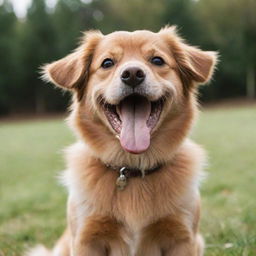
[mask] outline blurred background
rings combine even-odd
[[[220,62],[210,85],[201,86],[199,96],[204,108],[199,120],[191,136],[198,143],[204,146],[209,155],[208,176],[201,188],[203,205],[201,229],[206,241],[206,256],[256,256],[256,174],[256,32],[256,0],[250,0],[57,0],[0,0],[0,181],[0,256],[21,256],[25,250],[38,243],[45,244],[50,248],[62,233],[66,224],[65,210],[66,196],[65,189],[58,185],[55,178],[65,167],[61,150],[75,141],[73,133],[68,129],[62,117],[70,100],[70,95],[44,83],[39,79],[39,67],[43,64],[63,57],[75,48],[84,30],[99,29],[104,33],[120,30],[148,29],[156,31],[168,23],[177,25],[180,33],[190,44],[198,46],[204,50],[219,50]]]
[[[43,84],[39,77],[39,67],[44,63],[52,61],[64,56],[77,46],[78,39],[82,35],[81,31],[92,29],[100,29],[104,34],[117,30],[125,30],[148,29],[157,31],[166,24],[177,24],[179,32],[190,44],[198,46],[205,50],[214,50],[219,51],[221,57],[218,69],[210,86],[201,87],[200,99],[204,102],[211,102],[225,99],[238,98],[248,100],[255,99],[256,89],[255,83],[256,75],[256,0],[250,0],[132,0],[126,1],[114,0],[5,0],[0,0],[0,115],[8,115],[20,113],[40,114],[50,112],[64,111],[68,101],[68,96],[48,85]]]

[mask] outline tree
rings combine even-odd
[[[255,45],[256,41],[256,18],[255,14],[256,6],[256,2],[252,0],[244,0],[240,2],[240,6],[242,13],[242,29],[244,41],[243,40],[244,46],[244,51],[246,62],[246,85],[247,97],[250,99],[255,99],[256,97],[256,85],[255,80],[256,72],[255,73],[256,66],[256,49]]]
[[[206,32],[203,38],[204,43],[211,46],[213,49],[217,49],[220,53],[220,62],[218,66],[218,71],[215,80],[214,87],[209,88],[208,93],[208,98],[213,98],[241,96],[247,95],[249,97],[253,97],[255,85],[255,43],[256,39],[255,34],[256,28],[255,17],[253,13],[255,9],[255,1],[247,0],[202,0],[198,2],[198,14],[203,23],[201,23],[202,31]]]
[[[0,114],[5,113],[11,111],[9,103],[12,99],[12,95],[14,94],[16,82],[17,82],[16,77],[16,73],[17,65],[15,53],[17,48],[16,39],[16,33],[15,35],[16,30],[17,20],[12,8],[11,4],[5,0],[0,7],[0,35],[1,33],[0,42],[0,68],[1,72],[0,79]]]
[[[158,31],[161,26],[161,15],[163,11],[164,5],[162,0],[157,1],[153,0],[133,0],[127,1],[113,0],[109,0],[108,12],[105,13],[103,22],[107,22],[109,24],[107,33],[115,30],[127,30],[131,31],[141,29],[149,29],[154,31]]]
[[[28,10],[26,21],[22,27],[22,45],[24,46],[22,60],[22,66],[25,67],[23,79],[24,92],[30,95],[29,100],[30,100],[29,105],[34,105],[35,111],[38,113],[45,112],[47,108],[47,104],[52,98],[46,98],[49,88],[42,83],[39,79],[39,67],[43,64],[52,60],[53,60],[56,54],[56,40],[55,33],[54,29],[52,25],[51,16],[47,12],[45,2],[44,0],[34,0],[31,6]]]
[[[203,100],[215,100],[221,98],[244,96],[251,98],[256,98],[256,49],[255,45],[256,39],[256,18],[255,14],[256,0],[131,0],[127,1],[119,0],[93,0],[88,2],[80,0],[59,0],[53,9],[49,9],[46,5],[45,0],[33,0],[25,19],[20,20],[16,18],[9,0],[4,0],[0,6],[0,114],[18,111],[33,111],[38,112],[63,110],[69,98],[67,94],[63,98],[58,90],[53,90],[52,86],[45,85],[39,78],[39,67],[43,64],[63,57],[75,48],[83,31],[90,29],[100,29],[105,34],[117,30],[127,30],[148,29],[157,31],[166,24],[177,25],[179,33],[191,44],[196,45],[205,50],[217,50],[220,54],[220,61],[211,86],[203,86],[201,90]]]
[[[200,39],[199,22],[198,17],[195,15],[196,11],[196,2],[192,0],[164,0],[163,5],[164,3],[164,11],[162,15],[162,24],[176,25],[179,32],[186,39],[192,44],[198,44],[200,43]]]

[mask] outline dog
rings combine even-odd
[[[198,85],[210,81],[217,61],[217,53],[205,51],[187,44],[178,34],[174,26],[166,26],[156,33],[145,30],[131,32],[121,31],[105,35],[98,31],[87,31],[79,47],[67,56],[43,67],[43,79],[73,93],[73,101],[68,122],[77,135],[79,141],[66,150],[67,169],[62,176],[69,193],[67,207],[68,224],[66,230],[52,251],[40,246],[30,251],[29,256],[136,256],[203,256],[204,242],[199,232],[200,204],[199,185],[205,163],[205,154],[203,149],[188,138],[189,133],[198,113],[197,94]]]

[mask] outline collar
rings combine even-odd
[[[149,175],[161,169],[162,165],[160,164],[150,169],[148,169],[143,172],[140,169],[136,168],[125,167],[120,167],[108,165],[106,163],[106,167],[109,169],[120,172],[119,173],[119,176],[116,181],[116,185],[119,190],[123,190],[126,186],[129,178],[136,177],[140,177],[144,178],[144,176]]]

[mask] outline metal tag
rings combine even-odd
[[[116,181],[116,185],[119,190],[122,190],[126,187],[127,183],[127,179],[125,175],[124,174],[125,167],[122,167],[120,170],[120,174]]]

